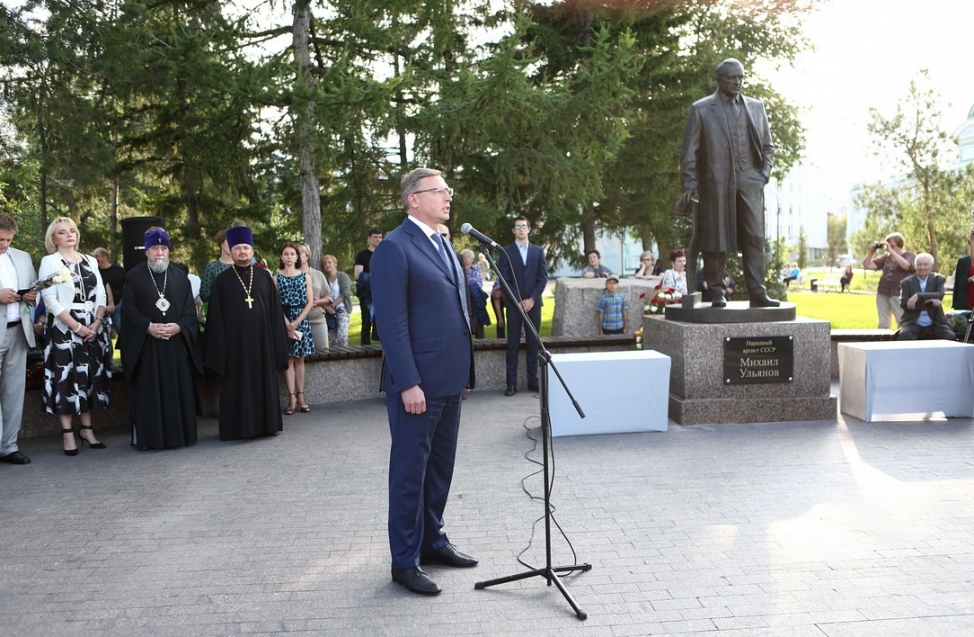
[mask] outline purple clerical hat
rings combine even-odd
[[[253,236],[250,228],[243,226],[229,228],[226,233],[226,238],[229,248],[233,248],[235,245],[242,244],[253,246]]]

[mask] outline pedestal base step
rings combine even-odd
[[[741,399],[718,398],[708,399],[685,399],[671,393],[669,399],[669,418],[681,425],[718,424],[823,420],[834,420],[837,416],[837,398],[833,396]]]

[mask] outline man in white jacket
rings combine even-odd
[[[19,451],[17,440],[21,426],[26,380],[26,361],[28,348],[35,345],[32,321],[28,306],[36,302],[37,290],[25,291],[35,282],[36,274],[30,256],[25,252],[10,246],[19,228],[13,217],[3,211],[0,215],[0,319],[0,422],[0,461],[11,464],[21,465],[30,464],[30,459]]]

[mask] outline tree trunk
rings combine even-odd
[[[302,95],[303,99],[296,99],[292,115],[296,121],[299,173],[302,202],[302,224],[305,242],[310,246],[312,254],[312,264],[320,263],[322,242],[321,225],[321,212],[319,186],[312,152],[315,111],[313,98],[314,79],[310,69],[311,63],[309,44],[311,21],[310,3],[304,0],[295,3],[294,13],[293,34],[294,57],[296,64],[296,92]]]
[[[585,207],[585,214],[581,226],[583,237],[583,254],[587,253],[592,250],[596,250],[595,221],[595,217],[591,203]]]

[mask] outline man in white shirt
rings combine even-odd
[[[26,380],[27,349],[36,345],[28,306],[36,302],[37,290],[31,290],[20,294],[34,283],[36,275],[30,256],[26,252],[10,247],[18,229],[17,223],[10,214],[0,213],[0,319],[0,425],[0,462],[21,465],[30,464],[30,459],[19,451],[17,439],[21,426]]]

